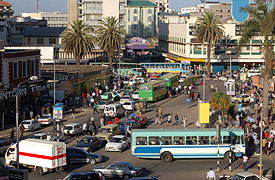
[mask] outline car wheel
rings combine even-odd
[[[130,179],[129,175],[124,175],[123,178],[123,180],[129,180]]]
[[[131,145],[130,146],[130,142],[127,146],[128,149],[130,149]]]
[[[121,147],[119,150],[120,154],[121,153],[123,152],[123,148]]]
[[[92,165],[96,164],[96,160],[94,159],[90,159],[90,162],[88,162]]]

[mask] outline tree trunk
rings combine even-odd
[[[210,78],[211,68],[210,60],[211,52],[211,46],[208,42],[207,47],[207,78]]]
[[[80,65],[80,58],[76,58],[76,61],[77,65]]]
[[[108,52],[108,56],[109,66],[112,70],[113,69],[112,60],[112,52]]]

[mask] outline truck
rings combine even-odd
[[[62,170],[65,165],[67,164],[66,159],[66,146],[64,142],[49,141],[45,140],[37,139],[26,139],[19,142],[19,162],[20,166],[23,166],[27,168],[32,169],[36,171],[42,175],[47,172],[52,172]],[[17,148],[15,143],[8,148],[5,155],[5,161],[6,165],[11,166],[16,166],[17,158]]]

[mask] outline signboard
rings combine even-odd
[[[53,107],[53,119],[55,119],[62,120],[63,118],[63,104],[62,103],[58,103],[54,106]]]
[[[199,103],[199,122],[202,123],[209,123],[210,104],[208,103]]]
[[[240,80],[242,81],[246,81],[247,80],[247,76],[246,75],[248,74],[244,73],[240,73]]]
[[[28,170],[24,169],[18,169],[20,170],[16,169],[10,169],[9,171],[9,175],[8,179],[11,180],[28,180]]]
[[[247,19],[249,15],[248,12],[242,11],[241,12],[241,8],[245,8],[249,6],[250,2],[250,0],[232,0],[232,16],[235,21],[239,22],[243,22]]]

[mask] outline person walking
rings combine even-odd
[[[199,128],[201,127],[201,125],[199,121],[196,121],[196,127]]]
[[[214,172],[212,168],[211,167],[209,171],[208,171],[206,179],[209,180],[216,180],[215,172]]]
[[[243,170],[244,172],[248,170],[247,169],[248,158],[246,154],[243,156]]]
[[[100,122],[101,127],[103,127],[105,125],[104,121],[104,117],[102,116],[101,115]]]
[[[161,123],[159,119],[159,115],[160,114],[156,113],[155,121],[154,123],[156,126],[157,122],[160,126],[161,124]]]
[[[84,122],[82,127],[83,131],[83,135],[85,135],[87,131],[87,124],[88,123]]]
[[[175,122],[176,120],[175,124],[177,127],[179,119],[178,114],[177,112],[175,116]]]
[[[186,108],[189,108],[190,102],[191,102],[189,98],[189,96],[186,100],[187,106]]]
[[[170,126],[172,126],[172,119],[170,113],[169,114],[167,118],[167,127],[170,123]]]
[[[115,120],[115,124],[118,124],[119,119],[117,118],[119,117],[115,117],[114,122]]]
[[[20,127],[21,136],[19,137],[23,137],[23,136],[25,129],[24,125],[22,123]]]
[[[144,100],[144,104],[145,112],[147,109],[148,103],[147,102],[147,98],[145,98]]]
[[[97,133],[97,128],[94,120],[96,119],[93,117],[91,117],[91,123],[93,130],[93,135],[96,135]]]
[[[97,107],[98,109],[98,105],[99,104],[95,103],[93,109],[93,113],[94,115],[96,111],[98,113]]]
[[[49,132],[47,134],[47,140],[50,141],[51,140],[51,136]]]
[[[10,134],[10,139],[13,144],[14,141],[14,135],[15,131],[13,127]]]
[[[184,129],[186,126],[187,119],[185,115],[183,115],[182,120]]]
[[[159,118],[162,118],[162,106],[159,106],[158,110],[159,116]]]

